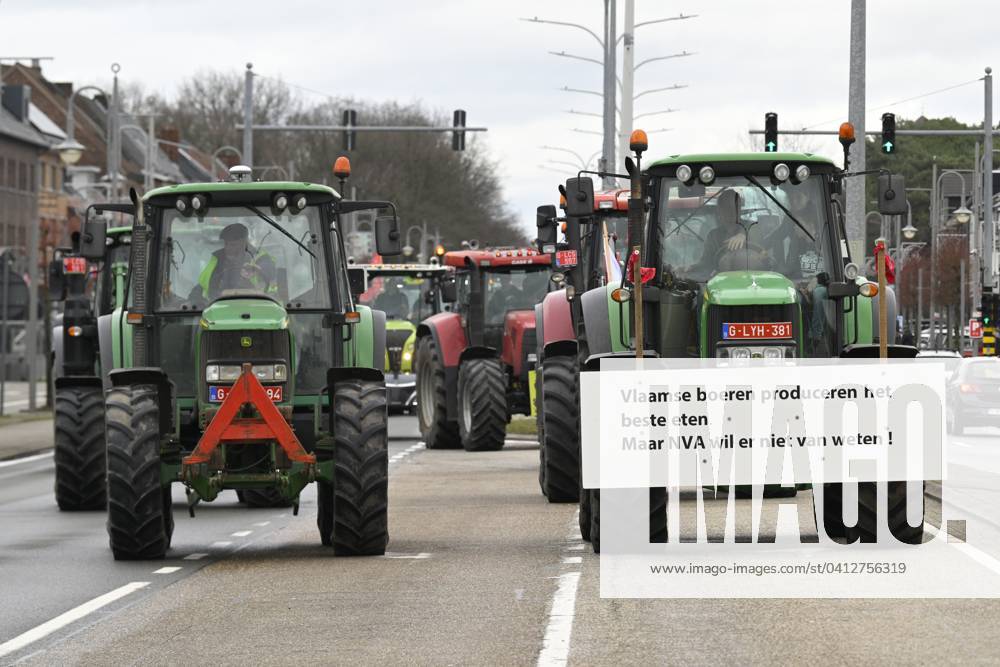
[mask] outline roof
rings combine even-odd
[[[764,152],[749,152],[747,153],[714,153],[673,155],[655,161],[648,165],[647,169],[664,166],[673,166],[688,163],[737,162],[789,162],[819,164],[834,166],[833,162],[826,157],[809,153],[777,152],[770,153]]]
[[[50,148],[50,142],[46,140],[45,136],[36,130],[30,125],[17,120],[15,116],[0,106],[0,136],[4,136],[17,141],[47,150]]]
[[[473,264],[483,267],[497,267],[523,265],[551,265],[551,256],[547,254],[540,254],[535,248],[505,248],[490,248],[447,252],[444,256],[444,263],[449,266],[462,267]]]
[[[371,274],[394,275],[408,275],[420,277],[424,274],[431,274],[444,273],[452,268],[439,264],[413,264],[357,264],[351,265],[351,268],[362,268]]]
[[[59,140],[63,140],[67,138],[66,132],[38,107],[33,103],[29,103],[29,121],[38,131],[45,135]]]
[[[338,193],[328,186],[303,182],[267,181],[234,182],[229,181],[209,183],[205,182],[180,184],[161,187],[149,191],[144,195],[143,200],[147,201],[153,197],[169,195],[240,191],[278,191],[301,192],[316,192],[339,197]]]

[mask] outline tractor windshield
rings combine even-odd
[[[330,300],[322,241],[323,233],[318,207],[309,207],[299,212],[283,211],[279,214],[268,216],[280,229],[250,208],[240,206],[212,207],[204,217],[186,216],[173,209],[164,212],[159,247],[159,306],[160,310],[199,310],[212,301],[223,296],[265,296],[276,300],[292,309],[329,307]]]
[[[752,270],[778,272],[797,284],[804,284],[833,265],[830,253],[829,230],[821,180],[814,177],[798,185],[787,182],[773,186],[770,180],[741,176],[720,177],[708,188],[689,188],[674,179],[664,179],[660,190],[656,239],[660,274],[679,282],[704,283],[718,272]]]
[[[432,283],[429,279],[397,275],[381,275],[371,279],[369,289],[360,296],[359,303],[385,312],[388,320],[404,320],[417,324],[434,313],[432,302],[428,301]]]
[[[542,301],[548,290],[550,271],[548,265],[539,265],[535,267],[516,267],[506,270],[498,269],[484,274],[485,287],[486,325],[502,325],[506,312],[513,310],[531,310]]]

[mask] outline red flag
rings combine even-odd
[[[638,262],[639,256],[638,251],[633,251],[630,255],[627,267],[626,272],[633,284],[636,284],[635,275],[635,267]],[[656,269],[649,267],[640,267],[641,284],[646,284],[656,276]]]
[[[877,263],[880,252],[882,257],[884,257],[885,267],[885,274],[887,283],[891,285],[894,284],[895,278],[895,267],[894,262],[887,252],[883,241],[877,241],[874,250],[874,255],[876,258],[876,271],[877,269]]]

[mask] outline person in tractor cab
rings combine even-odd
[[[813,236],[816,228],[816,213],[806,193],[796,189],[790,189],[788,196],[788,210],[791,216],[785,213],[779,226],[765,238],[763,242],[774,265],[773,270],[794,278],[802,276],[814,276],[820,271],[819,260],[814,243],[810,243],[807,237],[803,235],[796,225],[796,220]]]
[[[404,292],[401,278],[386,277],[381,293],[376,298],[372,307],[377,310],[384,311],[389,319],[397,319],[410,320],[410,303]]]
[[[717,195],[716,214],[717,226],[708,233],[705,239],[704,250],[699,262],[683,272],[696,274],[713,273],[720,269],[720,259],[745,247],[746,243],[746,230],[756,222],[742,216],[741,197],[735,190],[727,189]]]
[[[495,321],[500,320],[507,311],[514,309],[531,307],[523,304],[524,299],[522,290],[516,286],[510,273],[499,273],[491,278],[490,282],[487,309],[489,319]]]
[[[215,252],[199,276],[198,283],[193,289],[189,299],[194,300],[215,299],[228,290],[251,290],[268,294],[277,293],[275,263],[267,253],[259,251],[249,243],[249,233],[247,227],[240,223],[232,223],[223,228],[219,237],[224,246]]]

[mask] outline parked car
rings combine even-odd
[[[994,357],[960,358],[955,371],[946,384],[946,422],[948,433],[961,435],[969,426],[1000,426],[1000,359]]]
[[[943,362],[945,367],[945,380],[947,381],[955,371],[963,357],[959,352],[951,350],[922,350],[916,355],[917,362]]]

